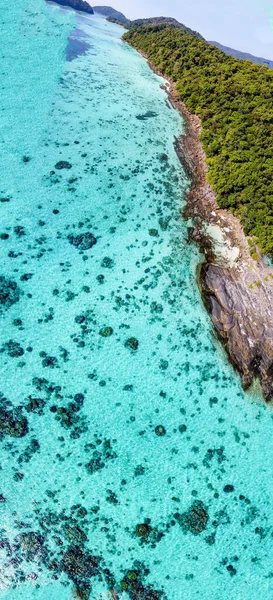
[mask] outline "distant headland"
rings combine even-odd
[[[93,9],[89,4],[89,3],[84,0],[54,0],[55,3],[61,6],[68,7],[69,7],[75,10],[84,12],[90,14],[94,14],[94,10]]]

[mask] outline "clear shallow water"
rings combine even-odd
[[[158,600],[160,590],[168,600],[273,599],[272,566],[272,412],[241,391],[240,382],[212,335],[210,322],[203,308],[195,280],[195,270],[200,258],[195,248],[185,243],[187,224],[180,218],[187,182],[172,145],[182,126],[181,117],[167,106],[161,80],[151,72],[143,59],[119,40],[123,30],[97,17],[77,16],[77,31],[73,13],[44,3],[20,1],[13,8],[5,2],[1,16],[4,36],[1,111],[1,274],[1,356],[2,426],[1,455],[1,548],[0,596],[9,600],[28,598],[45,600],[73,598],[75,583],[83,590],[91,581],[90,599],[104,597],[110,587],[118,587],[128,570],[136,570],[138,591],[134,594],[130,575],[122,598]]]

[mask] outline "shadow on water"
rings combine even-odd
[[[68,39],[68,43],[66,49],[66,60],[70,62],[80,55],[85,55],[91,47],[90,43],[89,43],[83,39],[87,35],[81,30],[76,27],[71,33]]]

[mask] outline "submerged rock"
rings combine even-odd
[[[97,240],[93,234],[89,232],[85,232],[87,233],[76,235],[71,234],[67,236],[70,243],[71,244],[80,250],[87,250],[92,248],[97,242]]]

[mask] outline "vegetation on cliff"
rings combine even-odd
[[[190,112],[197,114],[201,118],[203,130],[201,137],[209,168],[208,179],[217,194],[219,206],[229,209],[240,218],[246,234],[254,237],[265,254],[273,255],[273,158],[272,154],[273,132],[273,72],[265,66],[255,65],[247,61],[234,59],[208,43],[184,31],[160,25],[131,30],[125,34],[124,39],[132,45],[146,54],[151,61],[164,75],[168,76],[175,82],[177,91],[181,96]]]

